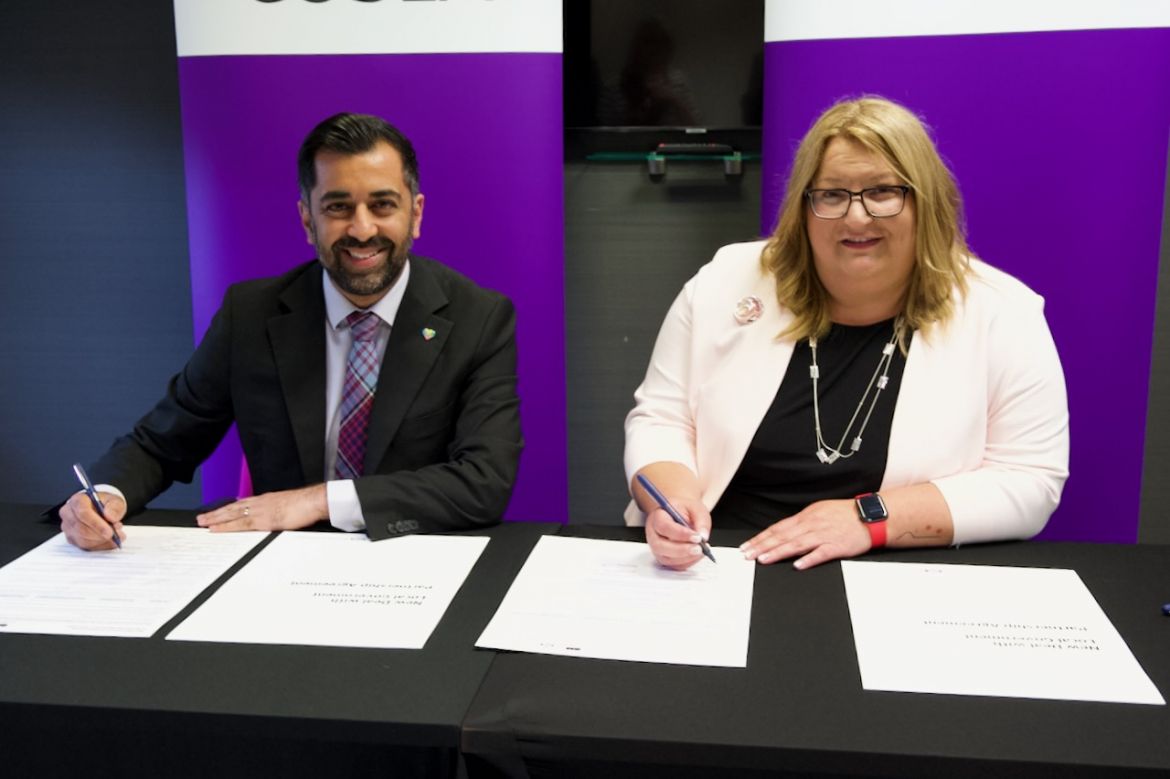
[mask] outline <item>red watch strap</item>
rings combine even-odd
[[[870,534],[872,548],[880,548],[885,546],[887,542],[887,521],[883,520],[878,522],[863,523]]]

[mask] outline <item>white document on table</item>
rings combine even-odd
[[[546,536],[540,539],[477,643],[478,647],[593,658],[709,666],[746,667],[755,565],[734,548],[713,548],[718,564],[704,559],[683,572],[658,566],[645,543]]]
[[[167,640],[386,648],[422,648],[487,544],[489,538],[413,535],[373,542],[364,535],[308,532],[281,534],[172,632]]]
[[[165,527],[125,525],[127,537],[121,549],[84,551],[69,544],[60,533],[0,569],[0,632],[125,637],[149,637],[269,534],[265,532],[213,533],[199,527]]]
[[[844,561],[842,567],[863,687],[874,690],[1151,704],[1166,703],[1075,571],[1070,570],[991,566]]]

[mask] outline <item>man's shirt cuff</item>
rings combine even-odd
[[[337,529],[347,532],[357,532],[366,530],[366,524],[353,480],[332,480],[326,482],[328,511],[331,525]]]
[[[104,493],[116,495],[119,498],[125,503],[126,499],[124,493],[118,488],[109,484],[98,484],[93,486],[96,493]]]

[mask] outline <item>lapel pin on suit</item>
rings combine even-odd
[[[420,332],[425,341],[429,341],[433,339],[436,335],[436,331],[434,329],[427,327],[428,328],[423,328]]]
[[[745,296],[738,301],[735,308],[734,313],[735,320],[741,325],[746,325],[759,319],[763,311],[763,304],[759,297],[753,296]]]

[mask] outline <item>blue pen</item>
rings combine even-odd
[[[689,524],[647,477],[639,474],[635,477],[646,491],[670,517],[676,523],[693,530]],[[702,553],[714,563],[716,561],[707,542],[700,537],[699,543]]]
[[[83,488],[98,514],[104,520],[109,521],[104,512],[104,507],[93,485],[81,464],[75,462],[73,469]],[[117,548],[121,548],[122,544],[116,530],[113,532],[113,540]]]

